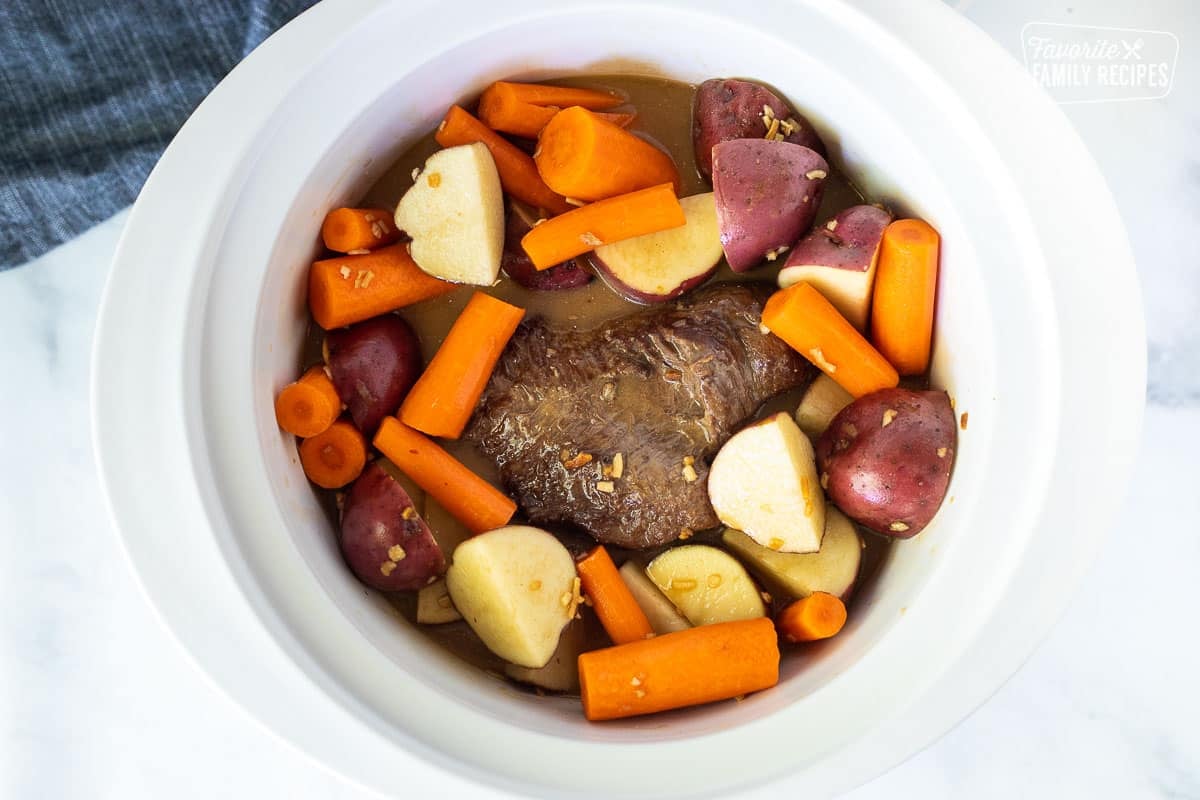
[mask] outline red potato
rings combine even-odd
[[[737,139],[757,139],[766,137],[770,131],[772,118],[779,120],[776,136],[790,143],[807,147],[824,156],[826,152],[824,144],[808,120],[794,111],[772,91],[757,83],[735,79],[711,79],[698,86],[693,111],[693,139],[697,168],[704,177],[710,177],[712,170],[712,148],[721,142]],[[771,114],[765,114],[764,107],[770,108]]]
[[[580,259],[572,259],[544,270],[537,270],[520,244],[522,238],[539,219],[535,211],[519,201],[510,201],[510,208],[506,224],[505,243],[500,266],[506,274],[525,289],[550,291],[576,288],[591,282],[593,276]]]
[[[369,464],[346,495],[342,513],[340,543],[342,554],[355,575],[366,584],[382,591],[407,591],[420,589],[445,570],[445,558],[429,528],[417,512],[409,494],[377,464]]]
[[[884,230],[892,220],[891,213],[877,206],[859,205],[844,210],[800,240],[791,250],[778,278],[779,288],[786,288],[800,281],[807,281],[835,306],[840,313],[860,331],[866,330],[879,252]]]
[[[718,228],[714,194],[706,193],[679,199],[687,221],[683,226],[632,238],[599,247],[592,253],[591,260],[607,284],[620,295],[634,302],[655,303],[668,301],[704,283],[717,269],[723,252]]]
[[[738,139],[717,144],[713,149],[713,180],[721,242],[730,267],[736,272],[745,272],[761,264],[764,260],[773,261],[795,244],[811,227],[821,200],[829,166],[821,155],[804,146],[762,139]]]
[[[325,339],[326,359],[333,384],[359,430],[368,438],[372,437],[384,417],[395,412],[423,369],[418,339],[408,323],[397,315],[387,314],[367,320],[347,328],[329,332]]]
[[[882,535],[908,539],[921,531],[935,515],[947,491],[955,456],[957,432],[955,416],[945,391],[912,391],[894,387],[863,396],[842,410],[819,439],[816,450],[821,479],[832,502],[852,519]]]

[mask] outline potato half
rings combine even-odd
[[[820,548],[825,522],[825,499],[818,479],[813,446],[789,414],[780,412],[742,430],[729,439],[714,459],[709,472],[708,487],[711,504],[721,521],[728,526],[744,532],[761,545],[772,550],[797,553],[817,552]]]
[[[749,619],[764,616],[766,612],[763,600],[755,583],[742,565],[733,557],[721,550],[707,545],[686,545],[667,550],[654,559],[646,569],[646,573],[659,589],[694,626]]]
[[[454,552],[452,564],[447,573],[446,582],[455,607],[488,648],[498,656],[516,665],[532,668],[544,667],[554,654],[562,631],[574,615],[579,595],[574,563],[567,549],[549,532],[530,526],[510,526],[483,533],[460,544]]]

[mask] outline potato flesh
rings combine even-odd
[[[844,599],[856,581],[861,564],[863,543],[852,522],[835,508],[829,507],[826,512],[826,526],[819,552],[805,554],[776,552],[762,546],[740,531],[728,529],[723,533],[722,540],[764,583],[774,593],[795,598],[803,598],[815,592],[825,592]]]
[[[854,400],[853,396],[825,373],[821,373],[809,387],[796,411],[795,418],[802,432],[812,439],[819,437],[828,427],[834,416]]]
[[[670,297],[681,287],[711,273],[723,255],[717,221],[715,197],[712,192],[679,199],[687,221],[683,226],[598,247],[594,253],[604,271],[625,287],[643,297]]]
[[[451,598],[459,612],[488,648],[499,657],[519,666],[538,668],[545,666],[555,652],[561,633],[572,617],[575,608],[576,572],[573,560],[564,546],[551,533],[529,526],[508,526],[478,535],[460,544],[455,551],[446,579]]]
[[[426,586],[419,590],[417,606],[417,623],[422,624],[443,624],[463,619],[451,600],[444,578]]]
[[[694,626],[749,619],[764,616],[766,609],[758,588],[743,566],[733,557],[721,550],[707,545],[686,545],[667,550],[654,559],[646,569],[647,576]]]
[[[497,281],[503,251],[505,222],[503,194],[494,162],[486,146],[477,143],[440,150],[429,158],[412,186],[402,198],[395,212],[395,225],[411,237],[410,254],[422,270],[437,278],[458,283],[489,286]]]
[[[631,560],[622,565],[619,572],[638,605],[646,615],[653,631],[657,634],[662,634],[684,630],[691,627],[691,623],[678,610],[650,579],[639,564]]]
[[[720,449],[710,468],[708,484],[710,500],[717,515],[725,525],[744,532],[758,543],[776,552],[809,553],[820,550],[825,521],[825,499],[819,483],[813,446],[788,414],[780,412],[737,433]]]

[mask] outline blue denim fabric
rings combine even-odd
[[[264,38],[315,1],[305,0],[0,0],[0,270],[22,264],[112,215],[132,201],[166,144],[207,92]]]

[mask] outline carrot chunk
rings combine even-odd
[[[313,366],[299,380],[284,387],[276,398],[275,407],[277,421],[280,427],[287,432],[303,438],[315,436],[330,427],[341,412],[342,403],[334,385],[321,366]]]
[[[892,222],[885,230],[882,239],[872,300],[871,335],[875,346],[896,368],[900,375],[920,375],[928,369],[930,359],[940,244],[940,238],[936,230],[921,220],[903,219]]]
[[[541,178],[556,193],[582,201],[595,201],[666,183],[671,183],[678,192],[681,177],[670,156],[645,140],[579,106],[561,110],[542,129],[534,159]]]
[[[478,142],[483,143],[489,150],[495,163],[504,191],[526,204],[556,214],[569,210],[573,207],[548,187],[543,181],[532,158],[460,107],[452,106],[439,126],[435,135],[436,140],[443,148]]]
[[[405,243],[396,243],[367,254],[343,256],[314,262],[309,273],[309,308],[318,325],[327,330],[345,326],[455,290],[457,285],[431,277],[419,268],[409,253]]]
[[[595,110],[607,109],[622,104],[622,99],[616,95],[594,90],[497,81],[488,87],[480,97],[478,115],[481,121],[494,130],[534,139],[562,107],[576,105]],[[619,118],[631,115],[612,115]]]
[[[399,417],[403,423],[428,435],[456,439],[461,435],[504,349],[524,315],[525,311],[477,290],[473,295],[453,325],[434,356],[401,405]]]
[[[301,442],[299,451],[302,467],[309,480],[326,489],[339,489],[355,480],[362,471],[366,462],[366,446],[363,436],[352,423],[339,419],[322,432]]]
[[[779,652],[777,634],[770,618],[760,618],[707,625],[581,654],[577,659],[584,713],[588,720],[595,721],[628,717],[727,699],[774,686],[778,681]]]
[[[855,397],[898,385],[899,376],[892,366],[837,310],[821,293],[807,283],[802,282],[776,292],[767,300],[762,315],[762,324],[804,356]]]
[[[840,631],[846,622],[847,614],[846,608],[838,597],[824,592],[815,592],[807,597],[797,600],[789,605],[780,615],[778,621],[779,630],[786,639],[792,642],[802,642],[815,641],[832,637]]]
[[[445,509],[475,534],[504,526],[517,510],[515,502],[474,473],[431,440],[393,417],[385,417],[374,439],[374,446]]]
[[[373,208],[354,208],[344,207],[332,210],[327,214],[322,226],[321,235],[326,248],[337,252],[346,253],[358,250],[370,250],[390,244],[399,238],[400,234],[394,223],[392,212],[385,209]]]
[[[619,573],[607,551],[603,546],[598,546],[576,564],[583,588],[609,637],[618,645],[647,639],[654,635],[648,619]]]
[[[686,217],[671,184],[663,184],[582,206],[536,225],[520,241],[537,270],[543,270],[605,244],[685,225]]]

